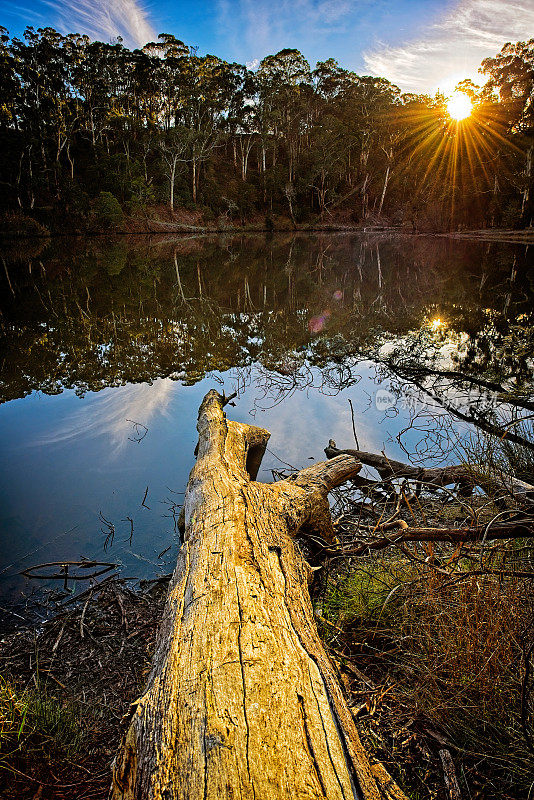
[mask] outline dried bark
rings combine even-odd
[[[373,774],[333,668],[318,636],[307,585],[312,572],[292,539],[299,530],[308,529],[335,543],[327,498],[328,491],[355,475],[362,466],[353,455],[343,455],[305,469],[290,479],[267,485],[254,480],[269,433],[262,429],[226,420],[223,410],[225,399],[211,390],[201,405],[197,427],[199,434],[198,457],[189,479],[185,501],[185,539],[171,584],[150,676],[144,694],[132,705],[129,727],[114,765],[112,800],[206,800],[227,798],[261,800],[328,798],[378,800],[384,796]]]
[[[481,469],[468,465],[462,464],[436,468],[425,468],[412,466],[381,455],[353,449],[338,449],[334,440],[331,439],[324,451],[328,458],[333,458],[343,454],[352,455],[364,464],[375,469],[383,480],[394,478],[409,478],[428,487],[442,487],[453,484],[458,484],[461,490],[460,494],[469,495],[474,487],[478,486],[489,494],[494,493],[508,495],[517,501],[531,504],[534,500],[534,486],[507,474],[498,475],[490,474]],[[371,485],[369,480],[357,477],[362,487]]]
[[[530,538],[534,536],[534,523],[510,523],[502,525],[485,525],[467,528],[450,528],[446,529],[417,527],[413,528],[408,527],[396,533],[364,542],[354,547],[344,549],[324,547],[322,552],[327,555],[359,556],[372,551],[385,549],[395,544],[401,544],[411,542],[439,542],[458,543],[512,539],[519,538]]]

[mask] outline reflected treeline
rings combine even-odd
[[[503,245],[451,241],[445,238],[365,238],[355,235],[277,235],[272,236],[154,237],[17,242],[2,251],[1,365],[0,396],[2,401],[21,397],[36,389],[51,394],[71,387],[81,394],[111,386],[170,377],[191,385],[211,372],[258,363],[268,370],[291,376],[304,363],[322,367],[354,357],[382,359],[386,342],[402,344],[386,356],[391,361],[399,351],[415,363],[432,365],[448,346],[457,369],[520,385],[530,381],[533,342],[531,256],[527,250]]]

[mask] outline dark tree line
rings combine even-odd
[[[466,80],[459,87],[473,99],[474,113],[462,123],[448,117],[445,97],[404,94],[386,79],[358,75],[340,67],[334,59],[318,63],[313,71],[300,51],[288,49],[264,58],[256,71],[199,52],[166,33],[139,50],[128,50],[121,41],[102,43],[77,34],[63,36],[51,28],[27,29],[22,39],[10,38],[5,28],[0,38],[0,204],[8,230],[13,210],[57,227],[69,218],[77,227],[116,228],[122,226],[124,213],[140,218],[156,209],[161,218],[172,220],[178,210],[198,211],[203,221],[230,224],[285,218],[290,226],[312,221],[410,224],[414,230],[489,225],[524,226],[532,222],[532,168],[534,140],[534,40],[506,45],[496,57],[484,61],[481,68],[487,81],[481,88]]]
[[[275,236],[171,237],[121,237],[103,242],[97,238],[62,240],[16,240],[0,254],[0,349],[12,355],[0,364],[0,403],[38,390],[53,395],[70,386],[81,393],[120,384],[172,377],[189,385],[203,379],[213,370],[246,369],[255,363],[282,392],[305,384],[311,368],[321,369],[323,385],[338,390],[355,382],[350,365],[368,359],[404,381],[431,387],[434,395],[448,396],[436,383],[455,388],[454,399],[468,379],[467,390],[488,390],[530,413],[530,390],[534,345],[532,304],[533,290],[531,255],[519,250],[510,275],[510,252],[501,246],[437,239],[394,237],[389,241],[370,237],[291,234]],[[455,345],[455,361],[443,368],[443,346]],[[448,321],[444,328],[431,325],[438,314]]]

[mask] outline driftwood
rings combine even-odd
[[[371,551],[382,550],[387,548],[394,544],[399,544],[411,542],[428,542],[461,543],[496,540],[506,540],[518,538],[532,538],[534,534],[534,522],[524,523],[512,523],[492,526],[488,525],[458,528],[443,528],[408,527],[397,533],[363,542],[354,547],[344,549],[324,547],[322,552],[328,555],[359,556]]]
[[[356,475],[362,466],[354,456],[345,454],[303,470],[291,478],[267,485],[254,481],[270,433],[262,429],[226,420],[222,409],[226,399],[213,390],[204,399],[198,416],[198,457],[189,479],[185,501],[185,540],[171,584],[148,683],[144,694],[132,705],[128,729],[114,765],[112,792],[113,800],[231,800],[347,799],[376,800],[386,797],[374,775],[330,661],[317,634],[308,588],[311,571],[293,540],[298,530],[307,530],[335,544],[327,497],[328,491]]]
[[[517,501],[532,504],[534,500],[534,486],[509,475],[491,475],[470,465],[457,465],[434,468],[415,467],[382,455],[354,449],[338,449],[334,440],[331,439],[324,451],[328,459],[344,454],[352,455],[362,463],[375,469],[383,480],[395,478],[408,478],[429,488],[438,488],[453,484],[459,484],[460,494],[468,496],[476,485],[488,493],[506,494]],[[358,476],[355,484],[363,488],[372,486],[372,482]]]

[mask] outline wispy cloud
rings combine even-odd
[[[384,76],[407,91],[433,91],[438,88],[449,92],[459,80],[469,77],[478,82],[485,80],[478,74],[478,67],[483,59],[496,54],[506,42],[524,40],[534,35],[534,3],[530,0],[462,0],[457,3],[419,37],[400,46],[393,47],[383,44],[364,54],[366,69],[372,74]]]
[[[71,0],[47,0],[47,5],[57,14],[56,25],[63,32],[79,32],[85,34],[96,40],[108,41],[119,36],[123,38],[126,45],[130,47],[140,47],[156,38],[156,34],[150,22],[147,10],[136,0]]]
[[[157,415],[165,413],[170,402],[173,390],[177,389],[178,384],[170,379],[156,379],[152,385],[144,384],[131,384],[114,388],[109,388],[93,395],[89,395],[78,408],[67,414],[60,425],[52,429],[44,436],[31,444],[40,446],[103,436],[107,437],[115,453],[143,433],[142,429],[136,429],[133,423],[137,422],[148,427]]]
[[[318,39],[323,39],[330,34],[341,33],[345,30],[355,9],[370,5],[373,0],[217,0],[219,28],[224,32],[225,38],[230,38],[233,49],[241,57],[261,57],[287,47],[300,47],[305,53],[310,49],[314,49]]]

